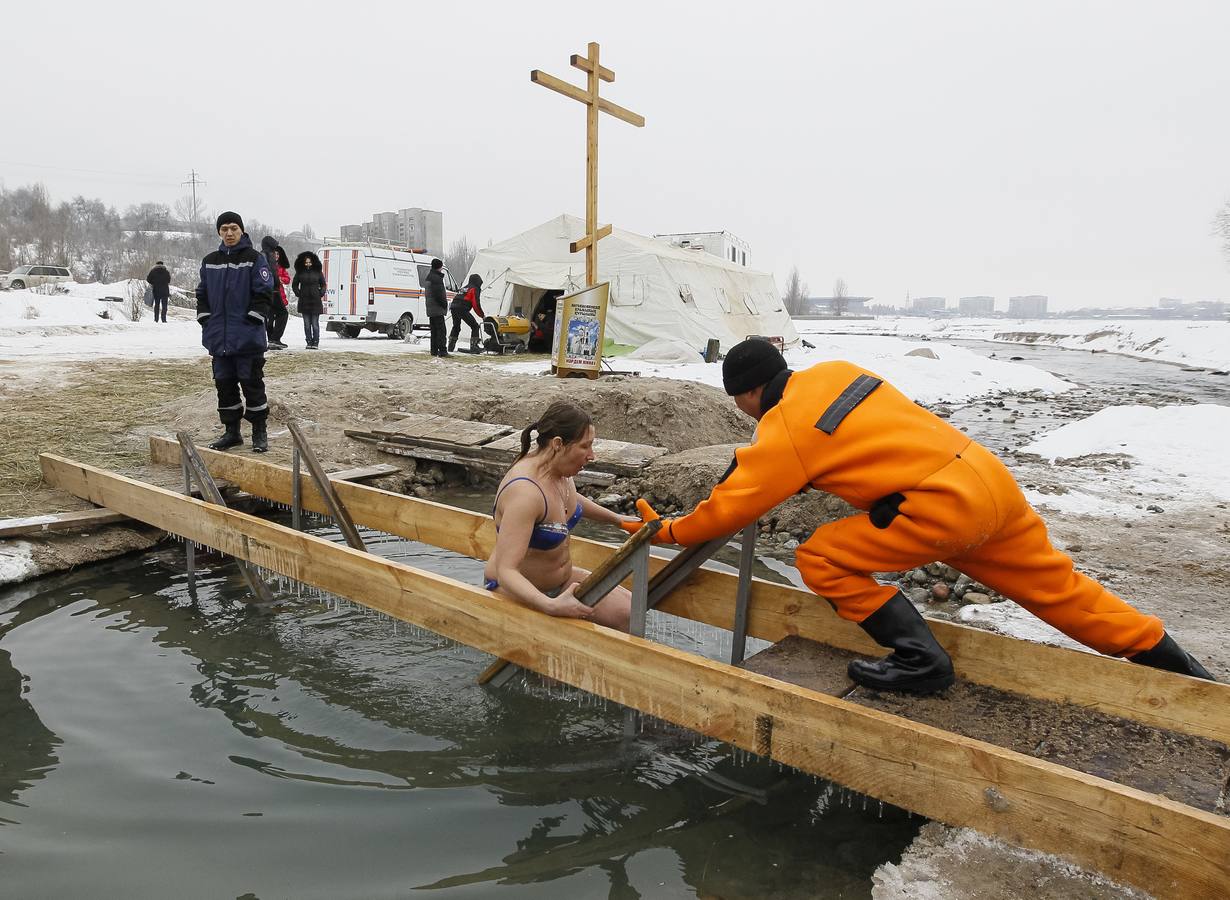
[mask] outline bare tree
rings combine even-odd
[[[796,316],[804,314],[807,310],[808,287],[801,279],[798,267],[794,266],[791,270],[786,283],[786,290],[782,301],[789,316]]]
[[[848,307],[848,290],[847,285],[844,279],[839,277],[834,284],[831,305],[832,314],[836,316],[842,316],[846,311]]]
[[[462,235],[451,244],[444,257],[444,261],[449,271],[459,283],[468,273],[477,253],[477,248],[469,242],[466,236]]]
[[[192,195],[185,195],[175,202],[174,210],[181,220],[189,224],[191,231],[200,231],[204,221],[204,203],[199,197]]]
[[[1222,243],[1222,248],[1228,259],[1230,259],[1230,201],[1227,201],[1221,209],[1216,215],[1214,221],[1215,232],[1221,237]]]

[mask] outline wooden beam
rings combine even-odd
[[[550,618],[475,587],[60,457],[44,453],[40,458],[46,483],[82,498],[496,655],[555,679],[944,822],[970,827],[1017,844],[1058,855],[1154,893],[1170,896],[1216,896],[1224,891],[1230,854],[1230,819],[1042,761],[581,621]]]
[[[570,58],[570,64],[574,67],[586,73],[593,71],[594,67],[590,59],[578,54],[572,54]],[[613,83],[615,80],[615,73],[604,66],[598,65],[598,75],[601,80],[608,83]]]
[[[578,240],[570,243],[570,252],[575,253],[587,249],[593,242],[588,234]],[[612,226],[609,224],[598,229],[595,239],[600,240],[608,236],[612,233]]]
[[[530,77],[531,82],[542,86],[582,103],[589,103],[589,97],[587,92],[565,81],[540,70],[531,70]]]
[[[357,550],[367,550],[343,501],[337,496],[336,491],[302,431],[294,421],[290,421],[287,426],[296,448],[307,466],[318,493],[324,501],[332,518],[349,546]]]
[[[359,482],[398,473],[402,470],[399,467],[387,464],[376,464],[370,466],[356,467],[329,473],[327,477],[331,480],[337,480]]]
[[[613,116],[636,127],[644,127],[646,120],[642,115],[635,113],[604,98],[599,98],[598,107],[600,111]]]
[[[1192,679],[1098,655],[1018,640],[957,624],[931,620],[931,629],[953,658],[959,676],[992,687],[1042,699],[1072,703],[1153,726],[1230,743],[1230,685]],[[485,560],[495,544],[491,517],[362,485],[338,483],[336,489],[359,524]],[[790,634],[860,653],[879,656],[884,653],[856,625],[840,618],[812,592],[754,578],[748,610],[748,635],[775,643]],[[655,608],[661,611],[728,629],[734,625],[737,576],[702,568]],[[246,457],[201,449],[201,455],[213,473],[251,493],[285,504],[292,502],[290,469]],[[592,570],[614,550],[610,545],[573,537],[571,547],[575,564]],[[153,461],[178,465],[179,444],[164,438],[150,437]],[[304,480],[304,508],[325,512],[311,484]],[[669,562],[654,556],[650,570],[657,572]]]
[[[530,80],[534,83],[548,88],[565,96],[583,103],[589,103],[589,94],[584,90],[540,70],[535,69],[530,72]],[[645,117],[603,98],[599,98],[598,106],[599,110],[637,127],[645,127]]]
[[[128,517],[115,513],[109,509],[91,509],[0,520],[0,539],[5,538],[78,530],[126,521]]]

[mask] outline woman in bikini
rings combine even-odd
[[[550,615],[587,619],[609,627],[627,631],[631,597],[625,588],[617,587],[591,608],[577,600],[573,592],[589,572],[572,564],[568,536],[582,517],[618,526],[623,521],[637,521],[636,517],[619,515],[578,494],[572,479],[593,458],[594,430],[589,413],[566,401],[554,401],[540,419],[521,432],[521,453],[504,477],[497,492],[493,512],[497,535],[495,547],[484,571],[484,586]],[[531,437],[536,431],[535,447],[531,450]]]

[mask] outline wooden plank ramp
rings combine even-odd
[[[93,502],[493,654],[576,687],[941,821],[973,828],[1017,845],[1053,853],[1164,897],[1211,897],[1224,895],[1230,854],[1230,819],[1026,755],[808,689],[577,620],[551,619],[481,589],[58,456],[45,454],[40,458],[46,483]],[[389,495],[392,514],[407,499]],[[362,517],[347,498],[357,522]]]
[[[388,418],[393,419],[391,423],[366,430],[346,428],[345,435],[353,439],[373,444],[382,452],[466,466],[490,473],[503,472],[521,451],[521,430],[512,426],[458,419],[441,415],[413,413],[391,413]],[[595,460],[581,475],[592,483],[611,483],[616,475],[634,475],[655,459],[668,453],[667,448],[599,438],[594,441]]]
[[[129,518],[110,510],[95,508],[91,509],[0,520],[0,539],[5,538],[78,530],[121,522]]]

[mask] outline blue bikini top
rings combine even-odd
[[[531,478],[524,476],[518,476],[510,480],[499,489],[493,504],[493,516],[500,495],[508,486],[517,481],[527,481],[535,485],[543,495],[544,505],[544,516],[534,527],[528,545],[531,550],[549,550],[557,548],[565,542],[582,517],[582,507],[579,499],[573,513],[565,523],[545,521],[550,511],[546,495],[541,486]]]

